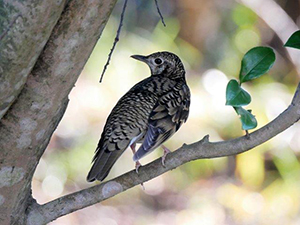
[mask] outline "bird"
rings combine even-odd
[[[151,75],[133,86],[117,103],[108,117],[96,149],[92,162],[92,166],[87,177],[87,181],[90,182],[97,180],[102,181],[107,177],[112,167],[125,150],[130,146],[134,155],[133,158],[137,172],[141,165],[139,160],[150,153],[161,145],[164,150],[164,154],[162,158],[162,164],[165,165],[165,159],[170,150],[162,144],[172,136],[188,119],[190,103],[190,90],[187,84],[185,76],[185,70],[182,62],[178,56],[170,52],[163,51],[161,52],[156,52],[146,56],[140,55],[132,55],[131,57],[147,64],[150,69]],[[137,143],[141,144],[137,151],[135,149]]]

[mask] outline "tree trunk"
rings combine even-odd
[[[20,94],[0,122],[0,218],[1,224],[25,224],[27,210],[31,202],[31,180],[36,167],[55,129],[62,117],[68,104],[68,96],[103,29],[115,4],[116,0],[70,0],[65,7],[57,24],[52,28],[57,19],[55,19],[64,5],[64,1],[49,1],[54,3],[46,3],[47,1],[28,1],[24,4],[29,12],[23,12],[16,2],[15,15],[22,15],[25,22],[25,14],[31,17],[39,12],[40,18],[27,23],[36,27],[24,34],[23,44],[18,39],[12,46],[21,53],[8,55],[4,59],[8,61],[14,59],[11,63],[14,69],[8,69],[1,64],[2,70],[10,74],[0,77],[4,79],[11,76],[11,85],[16,86],[15,81],[26,82]],[[13,24],[2,38],[6,40],[13,40],[18,31],[22,34],[25,25],[14,27],[12,32]],[[16,96],[19,91],[13,90],[4,99],[4,103],[9,99]],[[45,44],[51,30],[53,30],[42,53],[36,62],[37,55]],[[42,224],[38,217],[31,220],[31,224]],[[7,44],[1,44],[1,54]],[[7,38],[11,31],[14,38]],[[31,72],[31,67],[35,63],[34,67]],[[41,37],[36,36],[41,32]],[[45,26],[41,29],[41,23]]]
[[[19,94],[25,83],[27,78],[50,35],[52,30],[60,16],[65,4],[66,0],[58,1],[45,1],[29,0],[27,1],[1,1],[0,6],[0,120],[6,112]]]

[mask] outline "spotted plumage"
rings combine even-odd
[[[100,180],[101,181],[105,178],[116,161],[126,149],[130,146],[135,153],[133,158],[136,162],[143,157],[151,152],[173,135],[188,118],[190,102],[190,92],[185,79],[185,71],[182,63],[178,56],[172,53],[166,52],[159,52],[146,56],[134,55],[133,58],[145,62],[150,68],[151,72],[151,76],[143,80],[130,89],[118,102],[112,111],[107,120],[95,153],[93,160],[93,165],[87,177],[88,181]],[[142,143],[136,153],[135,151],[135,143]]]

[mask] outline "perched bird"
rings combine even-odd
[[[190,91],[185,79],[185,72],[184,67],[179,57],[172,53],[164,51],[151,54],[147,56],[134,55],[130,57],[146,63],[150,68],[151,72],[151,76],[138,83],[129,90],[117,103],[110,114],[107,120],[95,153],[92,167],[87,177],[87,181],[91,182],[97,179],[101,181],[105,179],[114,164],[124,151],[130,146],[134,154],[133,159],[136,163],[136,171],[140,165],[138,160],[150,153],[173,135],[188,118],[190,102]],[[163,146],[164,152],[162,162],[164,165],[165,156],[170,152],[167,148]],[[138,150],[134,151],[136,143],[142,143]]]

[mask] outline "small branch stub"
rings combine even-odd
[[[200,142],[204,144],[207,143],[209,143],[209,135],[205,135],[201,141]]]

